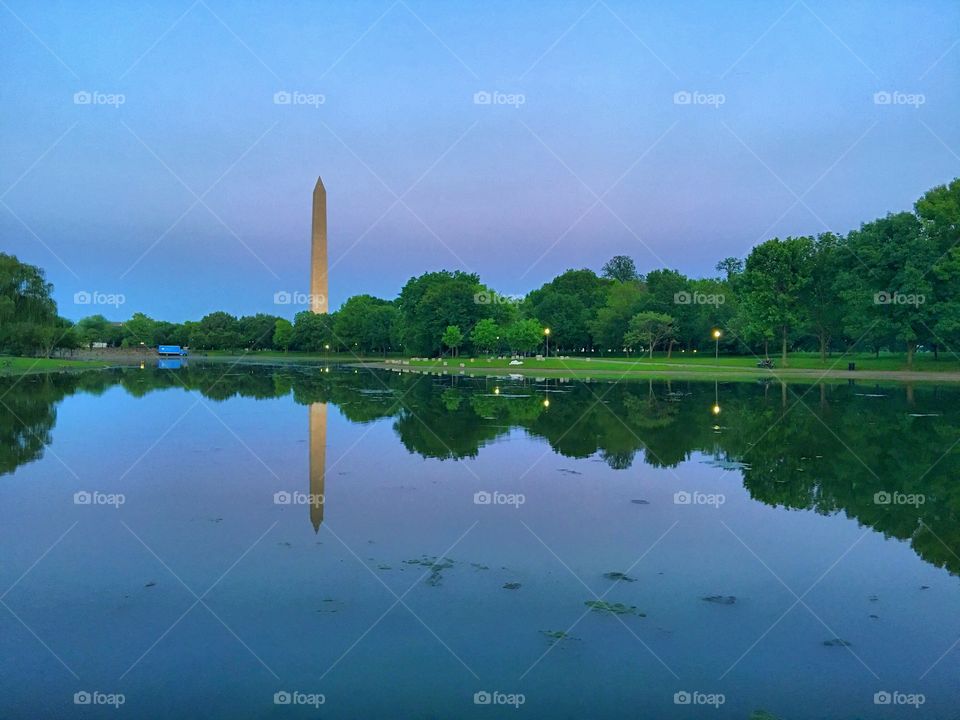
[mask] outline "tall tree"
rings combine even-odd
[[[277,349],[287,352],[293,339],[294,328],[292,323],[288,320],[284,318],[277,318],[274,324],[274,330],[272,340],[272,346]]]
[[[464,335],[458,326],[450,325],[445,330],[441,338],[442,344],[449,348],[453,357],[457,357],[459,347],[463,344]]]
[[[630,319],[647,306],[647,290],[644,284],[638,281],[631,282],[613,284],[609,288],[605,304],[598,309],[596,316],[590,325],[591,333],[602,354],[606,350],[622,347],[623,338],[627,331]],[[586,350],[592,349],[587,345]]]
[[[647,349],[651,358],[656,347],[664,342],[673,338],[676,332],[676,322],[674,318],[664,313],[645,311],[634,316],[629,323],[628,330],[623,339],[624,344],[629,347],[642,346]]]
[[[934,297],[934,281],[931,269],[938,260],[938,248],[922,230],[920,222],[913,213],[901,212],[865,224],[847,236],[847,246],[854,259],[849,264],[842,279],[847,310],[844,317],[851,337],[869,340],[894,340],[907,351],[907,366],[911,368],[917,342],[933,335],[930,328],[936,310],[926,303]]]
[[[532,319],[517,320],[506,328],[506,342],[513,351],[519,353],[530,353],[537,349],[544,340],[543,329],[538,321]]]
[[[616,255],[604,264],[601,275],[604,278],[621,282],[629,282],[639,279],[639,275],[634,260],[628,256],[622,255]]]
[[[754,247],[747,259],[740,285],[745,295],[745,309],[753,316],[751,320],[753,327],[759,328],[765,336],[775,334],[780,337],[782,362],[786,367],[791,332],[802,325],[805,319],[804,309],[800,303],[801,296],[810,281],[810,266],[814,243],[811,237],[789,237],[784,240],[775,238]]]
[[[488,318],[484,318],[475,325],[471,333],[471,339],[475,348],[480,352],[488,352],[497,350],[502,332],[500,326],[492,319]]]
[[[936,309],[931,328],[935,348],[945,344],[954,348],[960,345],[960,179],[954,179],[951,183],[933,188],[917,201],[915,209],[921,223],[922,231],[936,249],[937,259],[930,270],[934,282],[933,295],[928,304]]]
[[[845,309],[840,299],[840,275],[843,262],[850,261],[849,252],[843,246],[842,239],[832,233],[828,232],[819,235],[814,244],[810,260],[810,281],[805,285],[801,297],[801,303],[805,308],[810,330],[817,338],[821,362],[825,362],[829,345],[833,339],[842,334]]]
[[[341,348],[332,330],[339,313],[319,314],[306,310],[296,314],[294,324],[294,330],[290,348],[300,351],[311,352],[324,352],[330,350],[336,351]]]
[[[550,327],[552,344],[557,348],[571,348],[590,347],[592,343],[591,324],[600,308],[606,301],[611,281],[599,278],[592,270],[568,270],[528,295],[525,304],[525,312],[540,321],[542,327]]]
[[[0,253],[0,351],[18,354],[28,354],[49,346],[51,333],[50,328],[58,325],[56,305],[51,296],[53,287],[46,279],[43,269],[19,261],[16,256]]]
[[[724,273],[725,278],[728,282],[734,277],[742,272],[744,268],[744,260],[730,256],[718,262],[714,268],[719,272]]]
[[[418,355],[437,353],[441,347],[441,338],[447,326],[473,327],[479,319],[494,316],[494,308],[499,306],[489,301],[483,302],[487,291],[480,283],[477,275],[460,272],[439,271],[427,273],[409,280],[402,289],[398,302],[400,329],[405,350],[411,354]]]

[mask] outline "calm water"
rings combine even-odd
[[[179,369],[138,369],[0,380],[0,594],[0,717],[360,718],[747,718],[761,709],[779,718],[955,718],[960,707],[960,446],[960,389],[923,386],[725,384],[682,382],[593,383],[444,377],[313,367],[287,368],[195,364]],[[89,706],[74,704],[77,692],[97,693]],[[297,693],[289,704],[275,704],[277,693]],[[491,704],[476,704],[476,693],[491,693]]]

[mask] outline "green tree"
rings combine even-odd
[[[451,349],[452,356],[456,357],[458,354],[458,348],[462,345],[464,338],[463,334],[459,327],[454,325],[450,325],[446,327],[441,339],[442,344]]]
[[[612,284],[608,291],[605,304],[599,308],[594,319],[590,323],[591,334],[601,353],[608,349],[621,348],[631,318],[643,309],[647,302],[647,290],[645,285],[639,281]],[[587,346],[588,350],[593,348]]]
[[[81,345],[88,348],[95,342],[100,342],[112,344],[114,325],[101,314],[97,314],[83,318],[75,326],[78,339]]]
[[[930,330],[934,337],[934,349],[944,344],[956,347],[960,342],[960,179],[954,179],[951,183],[933,188],[916,202],[915,211],[920,220],[923,234],[935,248],[937,259],[930,271],[934,286],[928,304],[935,309]]]
[[[718,262],[715,267],[716,271],[724,273],[725,280],[730,281],[737,275],[743,272],[744,266],[744,260],[730,256]]]
[[[499,341],[501,334],[501,329],[493,319],[485,318],[477,322],[471,334],[471,339],[476,349],[481,352],[494,352],[498,349]]]
[[[842,280],[846,302],[845,319],[850,336],[878,343],[891,338],[907,351],[907,366],[911,368],[917,342],[932,336],[931,326],[936,309],[927,304],[927,299],[934,299],[934,277],[931,270],[938,261],[938,248],[922,230],[920,221],[912,213],[902,212],[865,224],[847,236],[847,247],[855,259],[847,267]]]
[[[493,316],[498,305],[491,302],[487,290],[480,283],[477,275],[460,272],[439,271],[424,274],[408,281],[402,289],[398,300],[399,320],[399,332],[405,351],[414,355],[425,355],[439,352],[444,331],[447,326],[472,327],[482,318]]]
[[[552,344],[556,349],[590,347],[593,343],[591,326],[599,310],[606,302],[608,289],[613,282],[598,277],[593,271],[584,269],[567,271],[528,295],[524,307],[528,316],[538,319],[542,327],[550,327]]]
[[[44,271],[38,267],[20,262],[15,256],[0,253],[0,351],[16,354],[29,354],[50,346],[53,328],[62,326],[58,324],[56,305],[51,296],[53,287],[45,278]]]
[[[243,342],[237,318],[223,311],[217,311],[204,316],[191,334],[190,345],[201,350],[236,349],[243,347]]]
[[[291,349],[307,352],[322,352],[339,349],[339,344],[335,339],[333,328],[338,313],[328,314],[319,314],[305,310],[296,314],[294,322],[294,331],[291,343]]]
[[[251,316],[245,316],[240,318],[237,323],[237,332],[239,333],[241,346],[253,350],[262,350],[272,347],[272,342],[277,316],[261,313]]]
[[[128,347],[136,347],[142,344],[147,347],[153,347],[157,345],[156,331],[159,323],[142,312],[136,312],[123,326],[123,330],[124,336],[122,342],[123,346]]]
[[[806,318],[800,299],[810,281],[810,269],[814,243],[811,237],[789,237],[785,240],[774,238],[753,248],[746,261],[745,268],[739,284],[745,296],[744,309],[751,314],[752,335],[761,335],[765,340],[777,335],[781,338],[782,364],[787,366],[787,353],[792,331],[803,325]]]
[[[696,319],[707,299],[694,294],[691,280],[676,270],[660,269],[649,273],[646,277],[647,294],[643,309],[649,311],[668,315],[674,318],[679,327],[696,328]],[[672,353],[672,348],[676,338],[674,334],[669,337],[668,358]]]
[[[396,308],[391,302],[368,295],[358,295],[348,299],[338,312],[334,327],[334,333],[338,340],[348,348],[365,352],[375,350],[385,352],[392,344],[392,332],[398,316]]]
[[[516,353],[530,353],[537,349],[544,340],[543,328],[535,319],[517,320],[505,329],[505,339],[509,347]]]
[[[628,282],[640,279],[634,260],[628,256],[622,255],[616,255],[604,264],[600,275],[604,278],[621,282]]]
[[[272,340],[272,346],[285,352],[289,350],[294,334],[294,326],[290,321],[283,318],[276,318],[274,325],[274,330]]]
[[[674,337],[676,333],[676,322],[674,318],[664,313],[645,311],[634,316],[630,321],[627,332],[622,341],[628,347],[642,346],[648,349],[650,358],[652,358],[655,347]]]
[[[825,363],[829,346],[832,340],[843,333],[844,304],[840,300],[840,277],[843,259],[849,261],[849,252],[843,249],[841,238],[828,232],[818,236],[814,244],[810,260],[810,280],[804,287],[800,301],[805,309],[810,330],[817,338],[821,361]]]

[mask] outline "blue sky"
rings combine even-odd
[[[411,275],[439,268],[472,270],[503,293],[523,293],[570,267],[599,268],[612,254],[630,254],[644,271],[667,265],[692,275],[712,275],[714,262],[776,235],[845,232],[866,219],[905,209],[925,190],[960,175],[960,8],[956,2],[624,2],[620,0],[536,2],[277,2],[40,3],[5,0],[0,6],[0,248],[48,270],[62,314],[75,319],[99,310],[119,320],[138,310],[169,320],[196,318],[219,308],[242,315],[260,311],[290,316],[300,308],[273,304],[276,291],[307,292],[311,191],[318,174],[328,187],[332,307],[362,291],[392,298]],[[78,290],[124,296],[121,307],[75,305]],[[296,103],[275,103],[277,92],[299,93]],[[477,92],[500,93],[490,104],[475,103]]]

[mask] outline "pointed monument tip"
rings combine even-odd
[[[315,187],[315,189],[325,189],[325,187],[322,180],[322,177],[318,176],[317,181]]]

